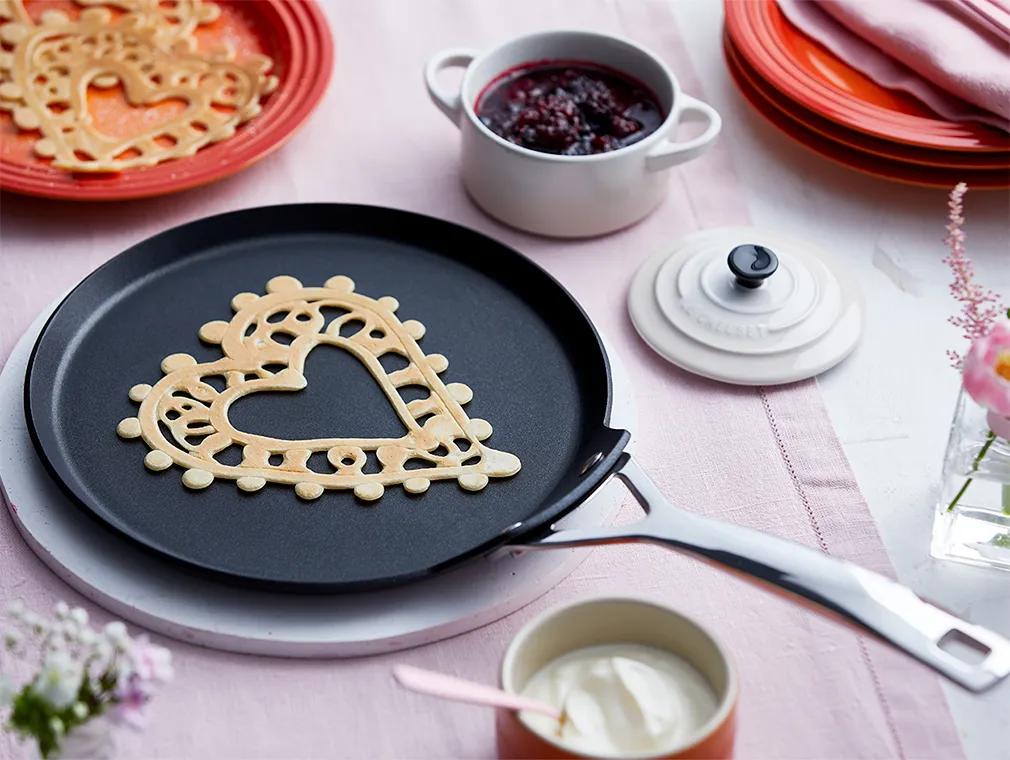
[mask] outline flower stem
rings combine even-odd
[[[976,473],[985,456],[996,439],[996,433],[990,430],[982,447],[973,462],[970,472],[972,474]],[[947,507],[948,512],[953,510],[970,485],[973,481],[973,477],[969,476]]]

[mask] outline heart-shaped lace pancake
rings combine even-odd
[[[61,11],[49,10],[35,24],[20,0],[0,0],[0,39],[5,47],[0,53],[0,108],[11,112],[15,125],[22,130],[38,130],[41,134],[33,148],[38,157],[52,158],[52,166],[76,172],[117,172],[194,154],[202,147],[232,137],[237,126],[256,116],[261,110],[260,98],[276,89],[278,79],[268,74],[273,62],[264,55],[249,56],[239,62],[230,48],[222,47],[207,55],[198,52],[194,32],[199,26],[213,22],[220,13],[218,6],[198,0],[74,0],[85,7],[75,20]],[[184,103],[184,110],[176,117],[128,137],[110,136],[97,130],[88,111],[88,88],[109,88],[121,86],[125,99],[132,107],[147,108],[169,100]]]
[[[327,489],[352,489],[357,497],[368,502],[380,498],[387,486],[400,484],[408,493],[425,493],[432,480],[455,479],[465,490],[482,490],[492,477],[509,477],[520,471],[519,457],[482,444],[493,432],[487,420],[469,418],[462,407],[474,397],[470,388],[462,383],[444,384],[440,378],[449,362],[442,354],[425,354],[418,343],[426,329],[417,320],[400,321],[396,314],[399,304],[391,295],[373,299],[354,292],[354,282],[346,276],[331,277],[323,287],[307,287],[291,276],[277,276],[266,283],[267,294],[241,293],[232,298],[233,319],[205,323],[198,332],[202,341],[222,346],[223,358],[201,364],[188,354],[171,354],[161,362],[164,377],[153,386],[141,383],[130,388],[129,397],[141,405],[137,416],[123,419],[116,429],[121,438],[142,438],[149,448],[144,465],[157,472],[177,465],[186,469],[181,480],[190,489],[203,489],[219,478],[235,480],[239,490],[257,491],[268,482],[292,485],[301,499],[316,499]],[[307,354],[320,345],[336,346],[355,356],[372,374],[407,431],[398,438],[288,440],[238,431],[228,419],[228,408],[241,397],[263,391],[299,391],[308,385],[304,370]],[[242,447],[242,462],[236,466],[222,463],[217,457],[232,446]],[[428,397],[405,401],[397,389],[416,385],[428,390]],[[387,373],[379,359],[392,352],[406,362],[404,367]],[[327,471],[310,469],[309,460],[315,452],[326,452]],[[381,466],[378,472],[365,472],[371,457]],[[223,387],[207,381],[215,377],[223,378]]]

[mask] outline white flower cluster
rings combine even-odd
[[[145,636],[131,639],[123,622],[110,622],[99,631],[90,626],[87,612],[80,607],[71,608],[61,601],[54,606],[52,618],[46,619],[26,609],[20,601],[9,606],[8,615],[15,625],[3,634],[4,647],[14,655],[23,658],[27,657],[30,649],[37,649],[40,663],[38,671],[28,688],[35,696],[44,700],[64,716],[66,708],[78,723],[104,710],[104,705],[115,707],[112,716],[130,725],[139,725],[143,706],[152,695],[154,685],[167,682],[173,677],[171,654],[167,649],[151,644]],[[11,703],[19,693],[0,677],[0,706]],[[55,716],[50,721],[51,730],[59,736],[64,730],[63,721]],[[92,705],[78,701],[86,678]]]

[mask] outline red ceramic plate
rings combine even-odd
[[[908,184],[929,187],[949,188],[962,180],[974,189],[1005,189],[1010,186],[1010,176],[1006,170],[951,169],[925,167],[880,157],[831,140],[795,121],[771,104],[749,81],[746,74],[734,61],[728,50],[727,57],[730,72],[742,95],[762,116],[796,142],[826,158],[863,173]]]
[[[942,119],[912,97],[881,87],[792,26],[780,11],[775,0],[725,0],[726,28],[738,52],[764,80],[794,101],[825,119],[878,138],[931,149],[969,152],[1010,151],[1010,136],[996,129],[981,124],[952,122]]]
[[[279,147],[302,124],[323,95],[333,66],[333,44],[326,21],[314,2],[303,0],[215,0],[222,10],[219,19],[196,32],[200,47],[211,46],[226,38],[235,48],[238,56],[264,52],[275,61],[271,72],[281,80],[277,89],[262,101],[263,112],[239,128],[233,137],[200,150],[197,154],[150,167],[117,173],[91,175],[55,169],[34,155],[32,149],[37,133],[18,132],[6,112],[0,112],[0,189],[49,198],[84,200],[118,200],[161,195],[203,185],[236,173]],[[151,108],[133,108],[126,103],[117,87],[107,91],[89,90],[89,109],[97,124],[128,134],[131,123],[150,118]],[[69,0],[35,0],[25,4],[33,17],[54,6],[75,15],[82,7]],[[175,108],[170,102],[152,108]]]
[[[767,103],[773,106],[786,117],[830,140],[863,152],[902,162],[936,168],[999,170],[1010,173],[1010,152],[965,153],[953,151],[932,150],[884,140],[842,127],[791,101],[765,82],[741,57],[727,35],[724,39],[724,50],[727,61]]]

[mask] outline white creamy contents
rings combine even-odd
[[[519,716],[529,727],[556,740],[575,751],[607,755],[638,755],[662,751],[692,736],[716,712],[717,700],[713,689],[701,674],[684,659],[669,651],[637,644],[613,644],[575,650],[549,663],[532,677],[523,690],[524,695],[559,707],[566,716],[561,723],[545,715],[523,712]]]

